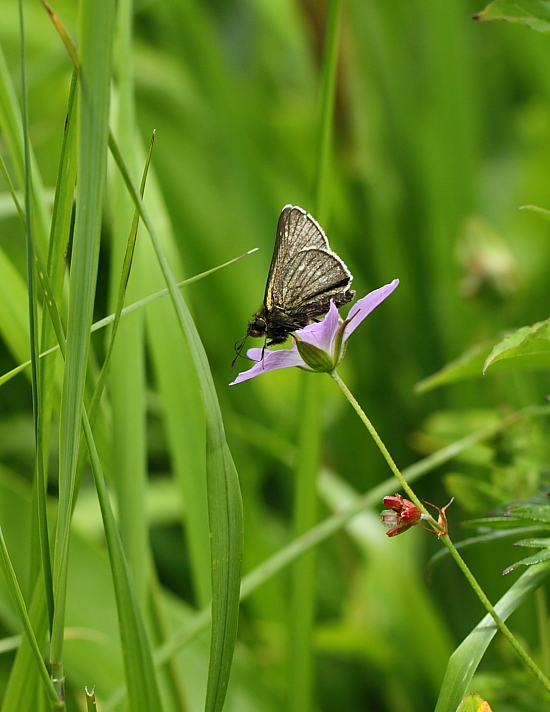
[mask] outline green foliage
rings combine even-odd
[[[484,374],[492,364],[505,359],[527,357],[526,361],[539,357],[538,361],[539,367],[545,366],[550,352],[550,322],[547,320],[533,325],[524,327],[509,335],[495,346],[485,361],[483,369]],[[520,371],[523,366],[517,363],[514,366],[514,371]]]
[[[540,32],[550,32],[550,8],[549,3],[545,0],[496,0],[491,3],[481,12],[475,15],[473,19],[480,20],[506,20],[525,24],[529,27]]]
[[[6,650],[0,661],[0,697],[3,712],[48,709],[51,690],[39,652],[53,674],[66,677],[67,709],[84,708],[84,686],[95,687],[98,710],[203,710],[251,712],[292,709],[454,712],[467,692],[485,679],[493,712],[547,708],[547,699],[505,646],[488,646],[497,631],[448,560],[433,570],[431,588],[421,576],[424,563],[441,545],[416,529],[390,541],[379,524],[381,498],[397,489],[386,465],[329,378],[288,369],[229,388],[234,343],[261,302],[278,213],[285,203],[298,204],[314,214],[353,273],[358,297],[398,276],[400,289],[356,332],[341,367],[344,378],[421,497],[440,505],[456,497],[447,513],[454,539],[458,520],[475,515],[475,535],[464,541],[469,565],[504,619],[519,608],[509,623],[544,668],[546,617],[542,604],[534,614],[531,594],[548,579],[547,506],[541,493],[549,468],[548,295],[550,249],[547,206],[550,170],[548,37],[506,23],[472,23],[473,3],[407,0],[335,3],[169,0],[160,3],[58,0],[52,10],[67,29],[58,33],[42,5],[25,1],[28,134],[23,128],[18,3],[5,3],[0,31],[0,340],[0,524],[3,535],[0,622]],[[508,19],[548,32],[548,2],[496,0],[475,18]],[[26,226],[37,260],[35,318],[29,322],[25,238]],[[157,136],[143,201],[137,188],[153,128]],[[31,402],[30,333],[43,357],[34,361],[34,414]],[[512,541],[541,550],[513,564]],[[260,251],[213,273],[213,269],[254,247]],[[513,585],[499,573],[529,565]],[[133,259],[124,259],[129,235],[136,239]],[[242,557],[245,574],[238,601]]]

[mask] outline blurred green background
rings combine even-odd
[[[538,215],[517,209],[528,203],[550,208],[550,39],[519,25],[473,22],[470,16],[484,5],[466,0],[346,0],[343,9],[336,103],[334,149],[324,230],[352,272],[358,297],[398,277],[401,286],[355,333],[340,371],[401,467],[491,421],[496,413],[541,402],[550,391],[548,372],[484,377],[449,385],[420,396],[413,386],[477,343],[497,339],[504,331],[548,318],[550,253],[549,226]],[[327,5],[313,0],[135,0],[135,48],[136,119],[144,142],[157,130],[152,166],[162,191],[187,277],[203,271],[257,246],[260,251],[187,288],[185,294],[208,353],[242,487],[245,513],[245,572],[288,542],[292,491],[291,458],[299,414],[299,372],[282,370],[231,388],[233,345],[245,332],[247,321],[261,303],[279,211],[288,202],[312,212],[320,103],[319,82]],[[320,547],[318,562],[318,607],[315,699],[319,710],[425,710],[433,706],[449,654],[482,616],[482,610],[450,561],[436,567],[430,585],[422,579],[424,562],[438,547],[436,539],[415,531],[400,540],[386,542],[373,517],[360,535],[341,533]],[[418,486],[419,495],[442,506],[467,481],[485,482],[485,498],[474,501],[465,496],[449,511],[452,537],[462,537],[454,523],[512,499],[534,494],[548,464],[548,434],[544,421],[513,429],[424,479]],[[54,187],[72,65],[50,21],[39,2],[26,2],[31,138],[46,188]],[[188,570],[184,535],[170,493],[161,491],[171,470],[154,371],[150,370],[148,441],[151,490],[151,540],[161,582],[190,604],[196,601]],[[286,575],[280,575],[243,605],[240,651],[253,665],[259,709],[283,709]],[[354,413],[328,378],[317,377],[324,394],[323,464],[362,493],[389,476],[386,465]],[[31,480],[33,448],[29,382],[20,375],[0,391],[0,461],[15,480]],[[509,691],[523,684],[523,674],[505,645],[495,645],[489,652],[479,684],[497,696],[505,678],[510,706],[495,709],[548,709]],[[510,585],[499,573],[515,559],[509,542],[469,552],[468,561],[493,601]],[[0,194],[0,245],[24,275],[24,238],[8,194]],[[15,84],[19,86],[17,3],[3,0],[0,41]],[[512,620],[512,628],[537,649],[533,607],[528,604]],[[96,318],[106,315],[110,250],[102,254]],[[77,2],[58,0],[54,8],[76,37]],[[0,372],[17,365],[9,351],[0,343]],[[84,507],[80,522],[92,537],[95,521]],[[325,495],[322,515],[330,512],[330,497]]]

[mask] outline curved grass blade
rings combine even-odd
[[[109,558],[114,584],[127,679],[130,684],[130,700],[133,709],[154,712],[162,710],[150,650],[137,600],[132,587],[130,574],[123,549],[115,518],[111,508],[105,481],[87,413],[83,411],[84,432],[101,508],[109,553]],[[65,355],[65,341],[62,333],[61,352]],[[101,393],[101,380],[96,387],[95,395]],[[128,254],[132,249],[132,239],[129,239]],[[123,293],[118,305],[119,311],[124,297]],[[127,262],[127,269],[130,269],[130,256]],[[122,284],[127,283],[124,274]],[[135,237],[135,229],[130,234]],[[97,406],[98,398],[93,402]]]
[[[40,708],[40,702],[43,698],[45,693],[40,678],[39,668],[34,664],[35,654],[33,650],[33,645],[27,636],[23,636],[3,694],[2,705],[2,712],[34,712]],[[38,582],[34,589],[28,612],[33,633],[40,650],[46,644],[48,632],[48,619],[45,596],[42,591],[42,582]]]
[[[9,555],[1,527],[0,529],[0,566],[4,575],[11,596],[19,616],[29,644],[42,681],[48,697],[52,705],[62,707],[61,703],[50,678],[42,657],[27,610]]]
[[[129,687],[129,698],[130,708],[139,712],[161,712],[162,708],[151,653],[137,599],[131,583],[131,578],[115,518],[111,507],[107,488],[87,414],[83,412],[83,426],[103,519],[116,598],[127,683]]]
[[[254,248],[245,253],[217,266],[177,283],[178,288],[189,285],[200,280],[258,250],[258,248]],[[165,288],[133,303],[127,306],[122,309],[121,316],[123,317],[169,294],[169,290]],[[31,363],[29,359],[4,374],[0,378],[0,387],[8,381],[29,367]],[[90,331],[95,332],[107,326],[113,322],[115,318],[114,313],[92,324]],[[41,353],[39,357],[43,358],[58,351],[60,347],[58,344]],[[2,267],[2,253],[0,250],[0,273],[5,274]],[[0,279],[0,293],[2,282]]]
[[[135,252],[139,214],[118,171],[113,171],[110,180],[109,222],[111,227],[109,289],[109,308],[118,314],[106,342],[108,351],[96,389],[98,394],[109,363],[109,396],[113,445],[110,452],[112,473],[118,506],[118,525],[136,596],[142,611],[147,611],[151,593],[151,574],[148,525],[145,509],[147,482],[147,381],[145,316],[142,311],[120,324],[120,313],[125,299],[132,301],[144,295],[144,273],[150,268],[143,258],[143,240],[139,241]],[[117,0],[117,39],[114,52],[116,110],[111,113],[111,129],[127,156],[132,175],[137,183],[141,172],[140,193],[142,197],[156,134],[154,130],[144,162],[135,123],[133,49],[132,31],[134,0]],[[115,343],[114,333],[121,328]],[[131,261],[133,276],[129,281]],[[127,227],[132,224],[130,239]],[[154,632],[149,620],[148,631]],[[172,703],[166,698],[167,707]]]
[[[84,394],[99,251],[103,198],[107,159],[108,116],[114,29],[115,4],[110,0],[84,0],[81,4],[79,41],[83,67],[79,110],[78,169],[75,227],[71,265],[69,311],[67,330],[67,348],[59,424],[59,503],[53,572],[55,604],[50,651],[53,678],[63,680],[63,648],[70,526],[78,460]]]
[[[137,191],[131,182],[128,170],[121,167],[123,176],[127,177],[127,185],[149,232],[157,258],[168,287],[180,326],[189,345],[205,405],[207,436],[207,469],[208,503],[211,538],[212,585],[212,627],[210,661],[205,708],[206,712],[217,712],[223,708],[236,639],[238,623],[240,579],[243,548],[242,505],[237,473],[226,441],[221,412],[206,354],[192,318],[167,261],[153,225]],[[119,168],[125,164],[112,135],[110,141],[111,150]]]
[[[149,647],[137,601],[130,582],[130,577],[115,519],[111,509],[106,486],[87,414],[84,410],[83,415],[84,431],[95,481],[102,511],[117,604],[127,677],[130,691],[130,701],[133,709],[154,712],[162,709]],[[101,394],[124,299],[126,283],[127,284],[137,229],[138,213],[136,213],[129,239],[114,320],[114,326],[110,345],[91,405],[95,411]],[[55,303],[52,299],[51,308],[52,320],[56,326],[62,354],[65,354],[65,339],[60,318]],[[147,160],[142,185],[149,165]]]
[[[24,139],[21,116],[16,92],[11,81],[10,74],[1,47],[0,48],[0,125],[8,148],[17,184],[21,189],[25,183],[25,158]],[[33,179],[31,199],[36,235],[36,241],[39,248],[45,250],[47,243],[48,228],[47,203],[44,190],[34,155],[29,151],[29,157]]]
[[[545,220],[550,221],[550,210],[545,209],[534,205],[527,205],[519,207],[519,210],[526,210],[534,212],[545,219]]]
[[[120,322],[134,254],[139,222],[139,212],[136,208],[126,246],[115,308],[112,321],[112,328],[106,354],[88,411],[91,423],[93,423],[95,415],[105,384],[113,352],[116,336]],[[139,195],[143,196],[154,144],[154,134],[153,134],[142,175]]]
[[[30,581],[32,586],[35,580],[43,576],[50,631],[53,623],[54,609],[52,570],[50,554],[50,544],[46,508],[46,496],[47,480],[46,467],[49,429],[45,426],[48,419],[44,420],[43,399],[45,385],[42,364],[39,358],[40,349],[39,334],[39,309],[37,291],[37,279],[39,275],[45,275],[45,269],[40,263],[40,252],[35,240],[33,213],[33,177],[31,171],[31,153],[28,120],[26,62],[26,42],[23,0],[19,0],[21,83],[21,112],[23,143],[24,191],[24,223],[26,254],[26,264],[31,366],[31,391],[35,447],[35,461],[33,470],[34,488],[33,496],[38,526],[33,531],[38,540],[30,560]],[[54,680],[54,688],[59,699],[63,700],[63,686]],[[38,549],[40,557],[33,553]]]
[[[83,415],[84,431],[101,508],[109,553],[109,557],[114,583],[127,678],[131,690],[130,699],[133,709],[154,712],[162,709],[149,646],[136,597],[132,588],[130,575],[124,554],[116,522],[110,504],[103,474],[87,414],[84,410]],[[130,268],[137,227],[137,216],[128,239],[126,259],[121,281],[121,287],[114,317],[115,327],[118,324]],[[96,410],[99,401],[116,332],[114,328],[102,373],[104,378],[99,378],[91,405]],[[51,304],[52,320],[57,321],[61,353],[65,355],[65,340],[55,303]],[[149,163],[147,161],[144,173],[143,186]]]
[[[38,249],[36,253],[38,277],[42,292],[42,303],[48,306],[50,318],[44,317],[42,321],[41,344],[42,349],[63,343],[65,338],[57,305],[61,304],[65,274],[67,246],[69,241],[76,176],[76,148],[75,101],[77,85],[76,75],[73,71],[69,94],[67,115],[58,169],[50,232],[47,269],[42,263]],[[40,551],[49,619],[50,635],[53,622],[54,600],[50,538],[47,513],[48,458],[47,446],[50,440],[51,422],[54,405],[54,396],[60,389],[60,382],[56,373],[56,359],[47,359],[40,366],[40,399],[42,404],[40,425],[41,441],[38,456],[41,465],[36,488],[37,511]]]

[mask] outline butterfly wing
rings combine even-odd
[[[353,299],[355,292],[349,288],[353,278],[343,261],[330,248],[325,234],[313,217],[297,206],[286,205],[283,209],[279,218],[275,245],[262,306],[249,322],[247,334],[254,337],[267,336],[267,345],[283,343],[289,334],[328,313],[331,298],[338,308]]]
[[[298,206],[285,205],[281,213],[278,223],[274,251],[267,281],[264,299],[264,305],[268,310],[276,306],[283,309],[283,292],[289,263],[303,250],[314,248],[330,252],[327,239],[322,229],[314,218]]]
[[[284,283],[281,292],[281,307],[288,312],[296,310],[304,311],[312,315],[320,315],[327,312],[331,298],[340,306],[353,298],[353,292],[347,292],[352,280],[352,276],[344,263],[335,253],[322,249],[309,248],[303,250],[290,260],[286,267]]]

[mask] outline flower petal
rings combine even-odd
[[[331,355],[333,343],[336,333],[341,322],[337,308],[331,299],[329,310],[323,320],[317,323],[312,323],[300,330],[296,331],[296,336]]]
[[[306,366],[298,352],[296,346],[291,349],[285,349],[274,351],[269,351],[266,349],[254,348],[248,350],[247,355],[253,360],[257,362],[248,370],[240,373],[237,377],[230,385],[239,383],[272,370],[296,366]]]
[[[394,279],[392,282],[369,293],[369,294],[357,301],[351,309],[345,321],[352,319],[346,324],[344,334],[344,340],[345,342],[357,327],[385,298],[395,290],[399,283],[399,279]]]

